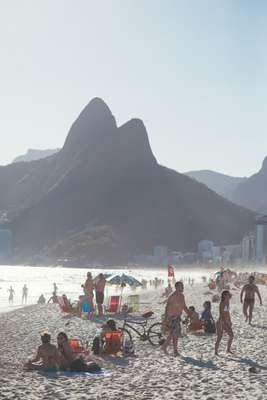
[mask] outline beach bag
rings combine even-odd
[[[123,356],[127,357],[128,356],[133,356],[135,353],[134,345],[132,340],[128,339],[125,339],[123,343]]]

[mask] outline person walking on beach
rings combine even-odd
[[[104,294],[106,282],[105,276],[101,273],[100,273],[98,278],[95,283],[96,301],[97,305],[98,313],[99,316],[103,316],[103,312]]]
[[[88,318],[92,317],[93,316],[94,306],[93,302],[94,292],[94,281],[90,272],[87,273],[87,278],[85,284],[83,285],[82,286],[84,290],[84,293],[87,299],[89,308],[88,313]]]
[[[183,292],[184,291],[184,287],[183,283],[179,281],[175,283],[175,291],[169,297],[166,304],[164,320],[165,320],[168,327],[169,332],[168,336],[166,340],[161,347],[161,350],[167,354],[167,348],[172,341],[173,344],[174,356],[179,356],[178,349],[178,338],[181,333],[181,316],[184,310],[188,315],[192,315],[190,311],[185,304],[185,300]]]
[[[11,285],[9,289],[8,288],[9,295],[9,299],[8,297],[9,304],[13,304],[14,296],[15,292],[13,288],[12,287]]]
[[[219,309],[219,318],[216,325],[217,329],[217,339],[215,345],[215,355],[219,356],[218,352],[219,346],[224,332],[226,332],[227,333],[229,337],[227,347],[227,352],[233,354],[231,350],[231,347],[234,335],[233,336],[232,325],[230,315],[230,303],[231,295],[229,291],[228,290],[224,290],[221,295],[221,299]]]
[[[258,288],[255,284],[255,279],[253,275],[251,275],[248,280],[249,283],[243,286],[243,287],[240,294],[240,300],[242,304],[243,302],[243,313],[245,317],[245,321],[247,322],[248,321],[250,325],[252,320],[255,301],[255,295],[256,293],[258,297],[260,302],[260,305],[262,305],[262,299]],[[245,294],[244,303],[243,300],[243,295]]]
[[[56,296],[57,294],[58,288],[56,284],[57,283],[53,283],[53,294],[54,292]]]
[[[27,285],[25,283],[22,289],[22,304],[27,303],[28,289]]]

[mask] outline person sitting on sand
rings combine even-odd
[[[57,337],[58,348],[59,356],[59,361],[60,369],[67,370],[74,372],[97,372],[102,371],[98,364],[96,364],[95,360],[87,355],[87,361],[82,357],[75,354],[71,346],[70,346],[68,338],[65,332],[60,332]]]
[[[233,336],[232,325],[230,315],[230,303],[231,295],[229,291],[228,290],[224,290],[221,295],[221,300],[219,308],[219,318],[216,325],[217,329],[217,339],[215,345],[215,355],[219,355],[218,352],[219,346],[224,332],[226,332],[227,333],[229,337],[227,347],[227,352],[233,354],[231,350],[231,347],[234,335]]]
[[[191,312],[187,307],[185,303],[184,293],[183,295],[184,286],[182,282],[175,282],[175,292],[170,295],[167,301],[164,318],[166,321],[169,328],[169,333],[167,338],[163,345],[161,346],[161,350],[167,354],[167,348],[172,341],[173,345],[174,355],[177,356],[178,352],[177,345],[178,347],[178,338],[181,333],[181,316],[184,310],[190,316]]]
[[[240,299],[241,303],[243,303],[243,313],[245,317],[245,321],[247,322],[248,321],[250,325],[251,325],[255,300],[255,295],[256,293],[258,297],[260,302],[260,305],[262,305],[262,299],[258,288],[255,284],[255,278],[252,274],[249,278],[249,283],[243,286],[243,287],[240,294]],[[245,297],[243,302],[243,296],[245,292]],[[248,316],[248,312],[249,310],[249,314]]]
[[[207,333],[215,333],[216,331],[215,323],[213,317],[211,313],[211,302],[209,301],[205,301],[203,305],[204,309],[201,315],[201,320],[203,321],[204,325],[204,331]]]
[[[190,322],[189,323],[187,327],[188,332],[196,331],[201,329],[203,328],[203,324],[199,317],[199,314],[195,311],[195,307],[194,306],[190,306],[189,308],[190,312],[191,312],[189,316],[187,317],[186,322]]]
[[[41,335],[41,340],[42,344],[38,348],[36,356],[32,359],[27,362],[24,367],[27,370],[42,370],[46,371],[53,370],[57,369],[59,364],[59,354],[56,346],[50,343],[51,337],[49,333],[46,332]],[[40,362],[42,363],[37,363]]]
[[[46,302],[46,300],[43,294],[41,294],[37,302],[37,304],[45,304]]]
[[[52,300],[53,305],[54,304],[58,304],[58,295],[57,297],[56,292],[53,292],[51,297],[48,301],[49,304]]]

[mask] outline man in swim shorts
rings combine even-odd
[[[95,284],[96,300],[98,312],[98,315],[101,316],[103,315],[103,311],[104,295],[105,288],[106,282],[105,276],[101,273],[100,272],[98,279],[97,279]]]
[[[251,275],[249,278],[249,283],[243,286],[242,291],[241,289],[240,300],[242,304],[243,302],[243,313],[245,317],[246,322],[249,321],[250,326],[251,324],[252,319],[255,300],[255,295],[256,293],[258,297],[260,302],[260,305],[262,305],[262,299],[258,288],[255,284],[254,282],[255,280],[254,276]],[[244,303],[243,300],[243,295],[245,294]]]
[[[174,355],[177,356],[178,354],[178,338],[181,333],[181,316],[184,310],[189,316],[191,314],[185,303],[185,299],[183,293],[184,287],[182,282],[176,282],[175,287],[175,292],[169,296],[166,306],[165,313],[165,321],[167,322],[169,333],[167,338],[163,345],[161,346],[161,350],[167,354],[167,348],[172,340],[173,344]]]

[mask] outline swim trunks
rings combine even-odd
[[[253,305],[255,301],[255,299],[251,298],[245,298],[244,301],[244,303],[247,303],[249,305]]]
[[[181,318],[178,316],[170,316],[169,318],[168,316],[168,321],[170,333],[173,336],[177,338],[181,335]]]
[[[103,304],[104,300],[104,293],[102,292],[96,291],[96,303],[99,304]]]

